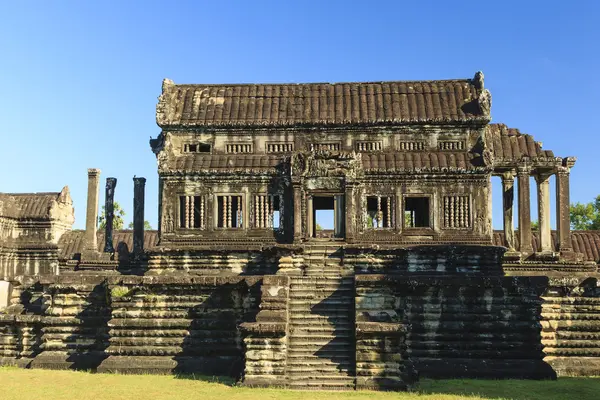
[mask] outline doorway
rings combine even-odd
[[[344,237],[345,208],[343,195],[319,195],[312,197],[311,206],[310,227],[309,232],[313,238],[331,239]]]

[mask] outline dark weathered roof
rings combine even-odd
[[[450,80],[341,83],[267,84],[222,84],[218,85],[188,84],[177,85],[167,79],[163,83],[163,91],[157,106],[157,124],[162,127],[276,126],[408,123],[444,123],[489,122],[489,92],[483,88],[483,79],[480,73],[479,78]],[[482,108],[480,102],[487,103]]]
[[[179,157],[175,160],[174,165],[175,170],[196,171],[211,171],[221,169],[228,169],[229,171],[239,169],[262,169],[275,167],[282,162],[282,156],[266,155],[242,154],[236,154],[234,155],[193,155],[185,157]]]
[[[73,258],[75,254],[83,252],[84,248],[84,240],[85,230],[74,230],[64,233],[61,237],[58,243],[59,251],[59,259],[68,260]],[[124,241],[127,245],[130,252],[133,248],[133,230],[115,230],[113,233],[113,247],[116,249],[119,243]],[[155,248],[158,241],[158,231],[154,230],[146,230],[144,233],[144,250],[151,250]],[[102,252],[105,245],[105,235],[104,231],[97,231],[97,247],[98,251]]]
[[[586,261],[594,261],[600,265],[600,231],[572,231],[571,234],[574,252],[583,253]],[[504,235],[503,231],[494,231],[493,240],[494,244],[500,246],[504,246]],[[534,231],[533,233],[532,242],[534,248],[537,248],[538,242],[538,232]],[[557,244],[557,238],[556,231],[552,231],[552,238],[553,248],[556,248]],[[518,235],[515,235],[516,247],[519,247]]]
[[[4,217],[18,219],[30,219],[34,220],[45,219],[50,219],[50,210],[54,203],[62,200],[61,196],[68,196],[68,188],[64,188],[62,192],[25,193],[0,193],[0,217]],[[71,201],[69,196],[68,201]]]
[[[410,171],[419,170],[438,171],[442,172],[456,170],[474,170],[478,167],[477,163],[478,159],[474,158],[473,154],[465,152],[398,152],[394,153],[362,153],[362,164],[366,172],[371,172],[379,170],[392,172],[395,171]]]
[[[523,134],[517,129],[513,128],[509,128],[504,124],[489,124],[486,128],[486,142],[493,154],[495,160],[501,160],[516,161],[526,157],[535,159],[540,157],[545,158],[554,158],[553,152],[548,150],[543,150],[540,142],[536,142],[532,136],[528,134]]]

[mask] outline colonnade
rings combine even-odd
[[[566,158],[561,160],[561,165],[549,167],[547,166],[535,167],[526,163],[519,164],[515,168],[505,169],[498,171],[502,179],[503,195],[503,222],[505,245],[510,251],[519,251],[524,254],[539,253],[546,254],[556,252],[572,252],[572,247],[570,231],[570,216],[569,179],[570,169],[575,163],[575,158]],[[537,185],[539,236],[537,248],[533,249],[531,225],[530,196],[531,195],[530,182],[531,175],[535,178]],[[556,199],[557,245],[555,249],[552,243],[550,221],[550,179],[551,175],[556,175]],[[519,245],[517,249],[513,218],[513,214],[515,175],[517,179],[518,197],[518,233]]]

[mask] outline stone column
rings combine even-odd
[[[570,231],[570,185],[569,180],[570,169],[575,165],[575,158],[570,157],[563,159],[563,165],[558,168],[556,174],[556,183],[557,229],[558,238],[557,236],[558,251],[562,252],[572,252],[573,250]]]
[[[544,253],[552,252],[551,234],[550,225],[550,203],[549,182],[550,174],[537,173],[535,177],[537,184],[538,214],[539,232],[538,251]]]
[[[519,228],[520,250],[521,253],[532,253],[532,237],[531,228],[530,205],[530,166],[519,166],[517,170],[518,182],[518,198],[519,204],[518,208],[519,218]]]
[[[113,242],[113,231],[114,209],[114,193],[117,183],[117,179],[113,177],[106,178],[105,197],[105,243],[104,252],[110,253],[114,253]]]
[[[143,253],[144,239],[144,203],[145,185],[146,179],[142,177],[138,178],[134,176],[134,211],[133,222],[134,226],[133,245],[133,251],[134,255],[140,255]]]
[[[89,251],[97,251],[97,240],[96,236],[98,216],[98,197],[99,189],[100,169],[90,168],[88,171],[88,188],[87,199],[86,220],[85,243],[85,249]]]
[[[300,182],[295,182],[293,185],[293,240],[296,242],[301,240],[302,234],[302,201],[301,186]]]
[[[515,175],[514,171],[507,171],[502,174],[503,196],[503,226],[505,241],[505,246],[511,251],[515,251],[514,223],[513,218],[514,190],[514,177]]]
[[[355,219],[353,217],[357,212],[355,204],[355,192],[353,183],[346,182],[345,187],[345,227],[345,240],[349,243],[353,241],[355,234],[355,228],[354,223]]]
[[[313,226],[313,213],[314,215],[313,206],[313,195],[308,195],[307,198],[306,214],[307,218],[306,223],[306,237],[309,238],[313,237],[313,233],[315,232],[315,226]]]

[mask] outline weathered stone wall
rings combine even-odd
[[[483,252],[481,246],[449,245],[433,245],[402,248],[368,248],[347,246],[344,250],[344,265],[352,267],[357,274],[367,273],[384,274],[428,274],[446,275],[472,273],[479,273],[488,276],[502,276],[501,262],[503,253],[505,249],[501,247],[487,246]]]
[[[62,369],[66,368],[104,371],[169,373],[178,372],[196,372],[217,375],[240,376],[244,357],[240,324],[255,317],[260,299],[260,279],[240,276],[214,277],[64,276],[47,276],[39,278],[25,278],[15,282],[11,304],[0,317],[0,362],[38,368]]]
[[[549,286],[543,296],[542,311],[542,342],[546,356],[544,360],[551,365],[559,376],[600,376],[600,288],[598,284],[598,275],[587,278],[577,277],[550,277]]]
[[[540,340],[540,310],[542,301],[540,297],[546,286],[546,278],[516,278],[475,276],[445,277],[410,277],[374,275],[356,275],[357,292],[365,314],[382,322],[407,324],[408,330],[406,341],[407,347],[406,354],[422,377],[443,378],[550,378],[554,376],[552,369],[543,360],[542,344]]]

